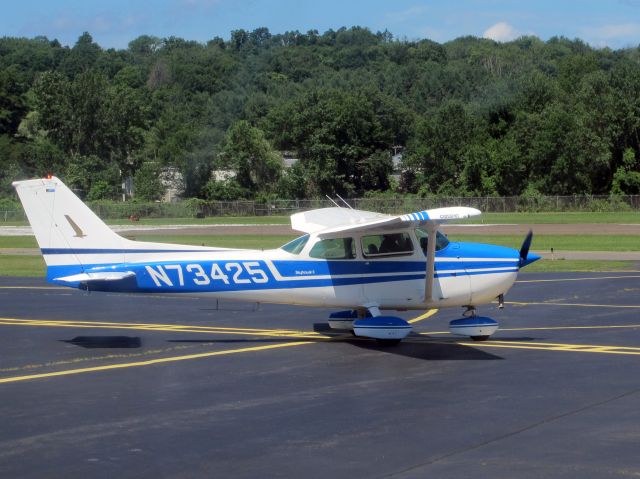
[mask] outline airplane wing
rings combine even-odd
[[[439,224],[447,221],[467,218],[482,214],[478,209],[466,207],[450,207],[427,210],[396,216],[360,210],[333,207],[313,210],[295,214],[291,216],[291,223],[294,230],[322,235],[343,232],[365,231],[371,229],[391,229],[412,226],[423,226],[431,224]]]
[[[353,209],[334,207],[313,210],[292,215],[291,222],[293,229],[307,233],[316,233],[320,236],[344,232],[361,232],[369,230],[389,230],[397,228],[423,226],[427,231],[430,238],[435,238],[439,225],[444,222],[451,220],[463,219],[480,215],[480,211],[474,208],[466,207],[447,207],[421,211],[403,215],[395,216]],[[435,261],[435,251],[436,241],[429,241],[427,245],[426,262],[425,301],[430,302],[433,296],[433,288]]]

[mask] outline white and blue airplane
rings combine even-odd
[[[131,241],[116,234],[57,177],[13,182],[47,265],[46,277],[49,282],[90,291],[204,294],[213,298],[346,309],[329,316],[331,328],[352,330],[354,335],[378,339],[381,343],[397,343],[411,332],[411,324],[401,318],[382,314],[384,310],[419,310],[448,307],[466,307],[463,317],[450,322],[450,332],[484,341],[498,329],[498,323],[490,318],[477,316],[475,306],[501,299],[515,282],[519,269],[540,258],[529,251],[532,233],[527,236],[520,251],[500,246],[449,241],[438,229],[443,222],[480,215],[480,210],[466,207],[440,208],[396,216],[338,207],[318,209],[291,215],[292,228],[305,234],[279,248],[265,251],[218,248]]]

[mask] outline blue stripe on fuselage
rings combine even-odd
[[[280,274],[284,277],[292,277],[322,275],[343,275],[366,274],[419,272],[425,272],[425,261],[369,261],[347,260],[336,261],[310,260],[303,261],[277,260],[272,262]]]
[[[54,266],[48,267],[47,280],[68,286],[81,287],[80,283],[59,282],[54,279],[84,272],[131,271],[135,272],[135,285],[130,281],[93,281],[89,283],[89,289],[102,291],[181,292],[201,292],[214,291],[219,292],[326,287],[403,281],[424,279],[425,273],[391,275],[368,277],[357,276],[349,277],[339,277],[291,279],[276,280],[263,262],[204,262],[190,263],[171,262],[128,265],[114,268],[97,266],[93,268]],[[200,268],[188,270],[188,266],[198,264]],[[245,263],[253,263],[250,268],[245,267]],[[215,263],[217,269],[211,273]],[[229,269],[226,265],[233,265]]]
[[[425,271],[425,261],[346,261],[273,261],[274,265],[283,277],[300,277],[326,275],[330,274],[334,276],[360,274],[407,273]],[[518,260],[488,261],[439,261],[436,257],[435,271],[467,269],[468,271],[480,269],[517,267]]]

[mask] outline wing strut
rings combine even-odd
[[[425,227],[428,233],[428,238],[426,258],[426,269],[425,292],[425,303],[429,303],[433,302],[433,289],[435,265],[435,254],[437,238],[438,224],[434,222],[435,223],[427,223]]]

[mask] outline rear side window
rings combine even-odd
[[[299,237],[282,246],[281,249],[282,249],[292,254],[299,254],[307,243],[309,239],[309,235],[306,235]]]
[[[363,253],[365,257],[379,257],[392,256],[411,255],[413,252],[413,244],[408,233],[393,233],[388,234],[364,236],[361,241],[362,245]]]
[[[317,242],[311,249],[308,255],[313,258],[326,259],[351,259],[355,258],[355,243],[352,238],[334,238],[330,239],[324,239]]]

